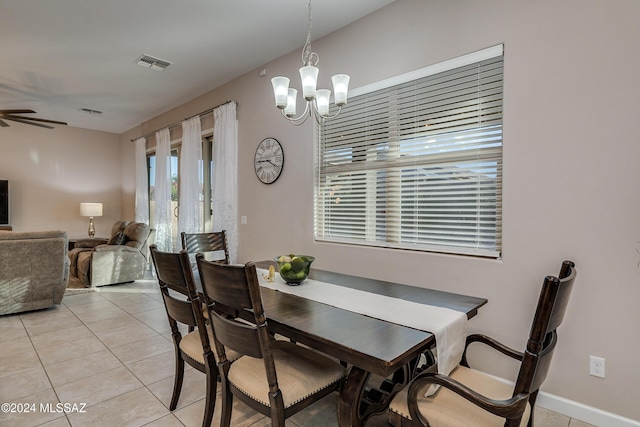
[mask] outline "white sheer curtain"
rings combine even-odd
[[[173,251],[171,221],[171,191],[170,158],[171,154],[169,129],[166,128],[156,132],[156,165],[155,188],[155,223],[152,228],[156,229],[155,239],[155,243],[160,251]]]
[[[230,263],[236,263],[238,254],[237,193],[237,157],[238,147],[236,111],[236,102],[231,102],[214,109],[213,154],[213,187],[212,192],[213,210],[213,231],[226,230],[228,239],[230,258]]]
[[[149,200],[148,175],[146,151],[146,137],[142,137],[134,140],[135,148],[135,160],[136,176],[135,199],[135,221],[149,224]]]
[[[203,186],[202,178],[203,174],[202,169],[202,140],[200,115],[182,122],[182,146],[180,154],[180,171],[179,175],[180,179],[179,202],[178,229],[176,247],[181,248],[180,232],[194,233],[203,232],[202,204],[203,196],[202,190]]]

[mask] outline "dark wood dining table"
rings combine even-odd
[[[432,333],[415,329],[353,312],[284,292],[262,287],[261,291],[270,331],[338,359],[349,366],[348,376],[338,399],[338,426],[362,426],[370,416],[385,410],[393,396],[412,379],[418,358],[435,346],[435,338]],[[479,308],[487,303],[486,299],[355,276],[316,269],[312,269],[308,278],[324,282],[423,304],[443,307],[463,312],[470,318],[476,315]],[[256,262],[257,268],[267,268],[275,263],[268,261]],[[372,374],[380,381],[372,385]]]

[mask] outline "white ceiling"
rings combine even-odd
[[[303,46],[307,31],[307,0],[0,0],[0,109],[32,109],[38,113],[30,116],[67,122],[71,126],[117,133],[121,133],[166,111],[182,104],[272,60]],[[317,39],[393,2],[393,0],[317,0],[313,3],[312,38]],[[172,63],[166,70],[157,72],[134,63],[144,53]],[[80,112],[82,108],[102,111],[103,115]],[[10,121],[10,126],[29,126]]]

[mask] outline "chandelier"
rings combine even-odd
[[[348,86],[350,77],[345,74],[336,74],[332,78],[334,93],[334,102],[338,109],[334,115],[329,114],[331,91],[327,89],[316,89],[319,70],[316,66],[319,61],[319,55],[311,50],[311,26],[312,22],[311,5],[311,0],[309,0],[308,9],[308,30],[307,39],[302,51],[302,58],[303,66],[299,70],[302,83],[303,96],[306,102],[305,109],[301,116],[296,117],[296,108],[297,90],[289,87],[290,78],[280,76],[271,79],[273,87],[276,107],[280,110],[283,116],[296,126],[300,125],[306,121],[308,117],[313,116],[318,124],[324,123],[326,119],[331,119],[336,117],[347,103]]]

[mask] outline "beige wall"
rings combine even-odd
[[[87,236],[88,218],[80,216],[79,206],[80,202],[103,202],[103,217],[95,218],[96,236],[108,236],[114,221],[121,217],[121,176],[120,147],[117,134],[60,126],[50,130],[12,122],[10,127],[0,129],[0,179],[8,179],[10,183],[10,211],[12,228],[19,231],[61,229],[67,231],[70,238]]]
[[[314,242],[312,206],[312,127],[307,125],[297,128],[287,124],[273,106],[269,77],[282,73],[294,78],[299,65],[299,51],[265,65],[269,76],[260,78],[257,69],[225,86],[122,136],[123,147],[126,140],[228,100],[239,101],[239,214],[248,216],[248,224],[239,228],[240,260],[264,259],[280,253],[301,252],[317,256],[316,267],[487,297],[490,302],[471,323],[471,330],[488,334],[522,349],[544,274],[557,274],[562,259],[576,260],[579,275],[550,374],[543,391],[640,421],[635,390],[640,381],[635,355],[640,352],[636,329],[640,322],[640,268],[640,193],[632,188],[640,179],[640,144],[636,135],[640,86],[634,83],[639,73],[640,3],[633,0],[549,0],[533,2],[505,0],[466,1],[458,0],[400,0],[391,6],[313,44],[319,54],[322,86],[328,86],[329,76],[340,71],[351,74],[353,88],[503,42],[505,47],[503,259],[497,261],[403,251],[368,248]],[[252,157],[259,140],[269,136],[279,139],[285,150],[284,173],[274,185],[260,184],[253,174]],[[484,352],[476,352],[477,366],[505,378],[513,378],[514,369],[506,360],[491,361]],[[588,355],[606,357],[606,380],[588,376]]]

